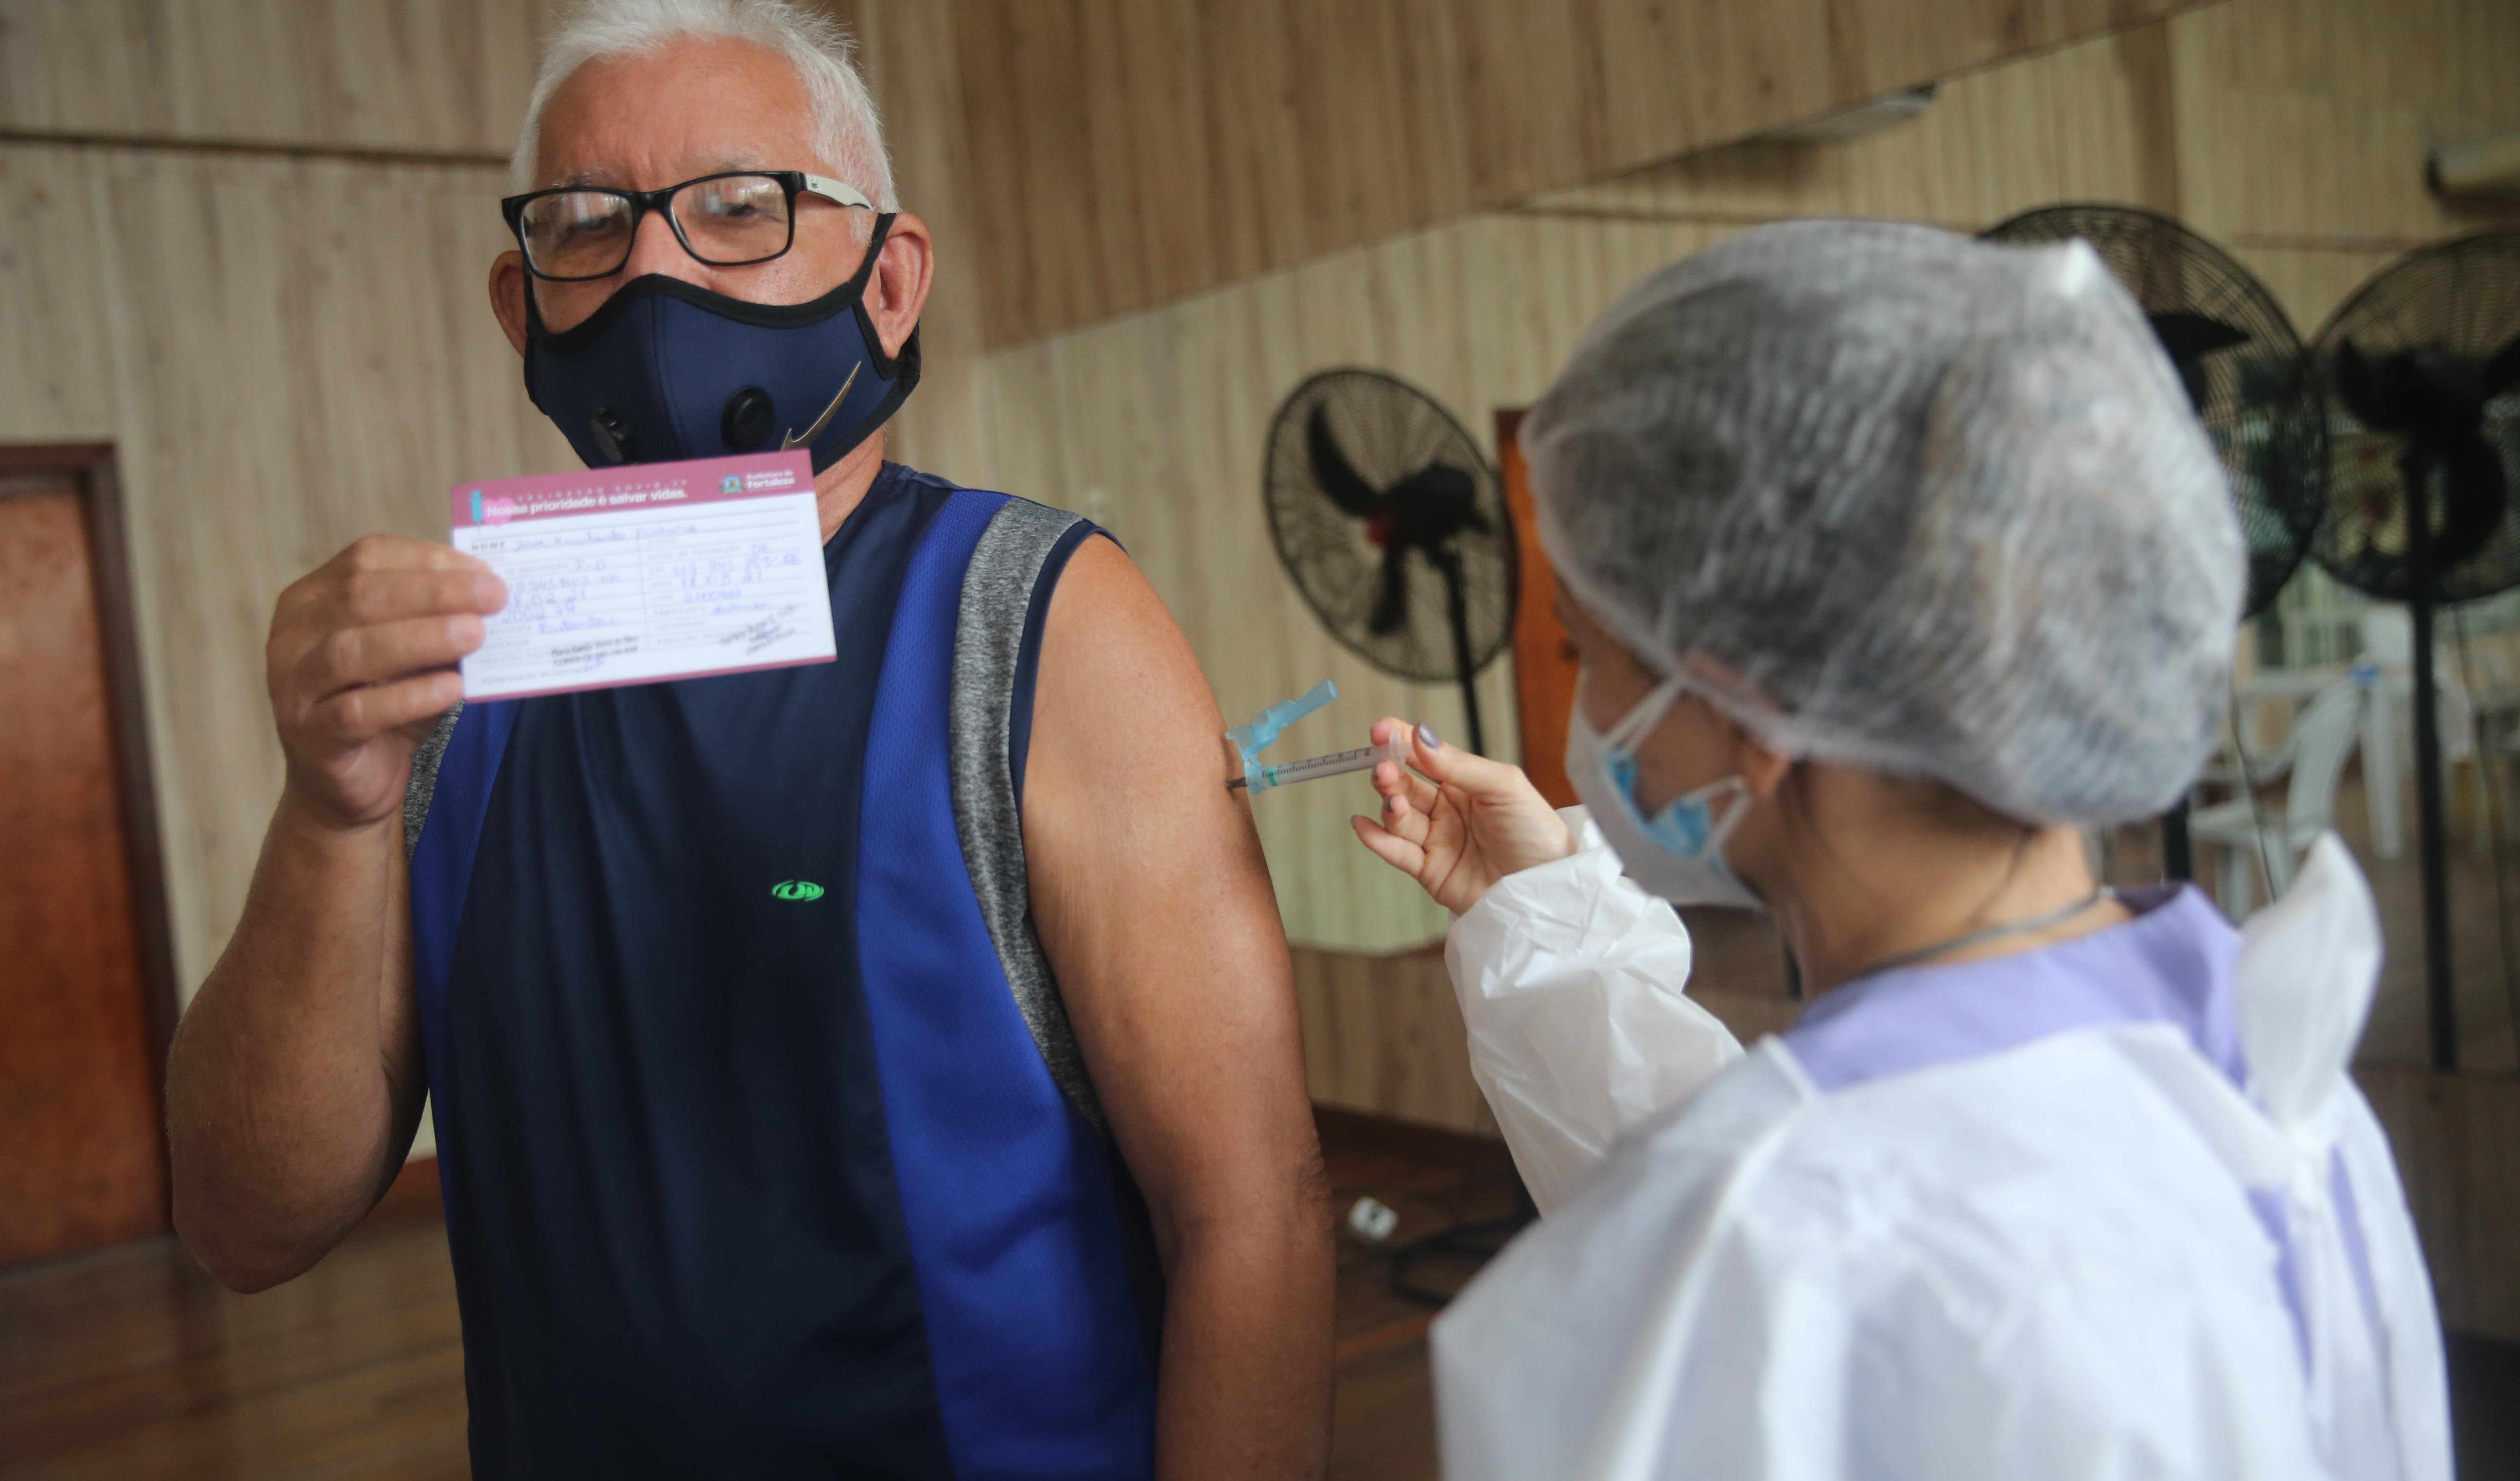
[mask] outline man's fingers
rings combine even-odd
[[[428,615],[467,613],[486,615],[505,606],[505,585],[487,569],[445,568],[413,568],[351,572],[338,584],[338,614],[343,626],[364,627]]]
[[[497,581],[485,562],[442,545],[392,535],[370,535],[357,541],[283,591],[275,609],[275,629],[314,620],[341,617],[354,593],[378,576],[446,572],[460,581],[466,574]],[[430,609],[488,611],[497,606],[482,606],[476,598],[466,598],[443,607],[426,606],[388,615],[408,615]],[[352,617],[353,622],[382,620],[382,616]],[[378,599],[360,596],[362,605]],[[503,589],[496,601],[504,603]]]
[[[320,702],[345,690],[372,685],[427,670],[446,668],[479,646],[484,636],[480,617],[467,613],[430,616],[337,631],[308,651],[300,665],[301,694]]]
[[[356,540],[327,564],[344,573],[409,569],[450,569],[488,570],[487,563],[443,544],[389,534],[372,534]]]
[[[383,733],[443,712],[462,697],[461,674],[448,668],[392,682],[350,689],[335,695],[314,708],[304,728],[342,749],[359,745]]]

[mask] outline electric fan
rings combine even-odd
[[[1263,493],[1277,553],[1307,603],[1339,643],[1388,674],[1418,681],[1457,680],[1462,687],[1470,750],[1486,753],[1473,679],[1508,643],[1517,589],[1515,548],[1499,475],[1464,429],[1424,392],[1379,371],[1337,369],[1317,374],[1297,386],[1277,413],[1268,438]]]
[[[2016,246],[2085,240],[2143,309],[2225,466],[2248,549],[2249,582],[2244,616],[2254,616],[2270,605],[2308,554],[2325,504],[2328,453],[2324,405],[2295,329],[2271,292],[2250,272],[2216,245],[2167,216],[2124,205],[2076,203],[2036,208],[1986,231],[1983,239]],[[2193,877],[2184,800],[2163,818],[2164,872],[2174,880]]]
[[[2429,1027],[2435,1067],[2456,1067],[2434,628],[2438,605],[2486,598],[2520,584],[2520,516],[2509,493],[2520,472],[2520,231],[2495,229],[2416,249],[2381,270],[2339,307],[2316,337],[2312,354],[2334,392],[2333,504],[2312,555],[2336,579],[2369,596],[2409,606],[2413,629],[2413,696]]]

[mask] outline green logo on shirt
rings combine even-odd
[[[821,898],[826,892],[823,886],[806,880],[796,879],[784,881],[774,886],[771,892],[777,899],[791,901],[809,901]]]

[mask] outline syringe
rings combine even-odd
[[[1405,739],[1396,736],[1390,742],[1276,765],[1261,765],[1250,779],[1239,777],[1229,780],[1229,787],[1245,787],[1254,792],[1284,785],[1370,770],[1386,757],[1405,766],[1408,754]]]

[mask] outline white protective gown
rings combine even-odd
[[[2377,981],[2380,937],[2368,891],[2341,844],[2321,839],[2289,894],[2235,937],[2194,893],[2136,903],[2138,920],[2034,953],[1884,974],[1824,997],[1795,1031],[1741,1055],[1728,1032],[1679,994],[1688,948],[1676,916],[1618,877],[1616,861],[1590,830],[1584,854],[1506,879],[1456,924],[1448,950],[1478,1078],[1547,1216],[1483,1273],[1433,1328],[1445,1473],[1453,1480],[1564,1478],[2447,1478],[2451,1468],[2441,1340],[2430,1288],[2387,1144],[2345,1068]]]

